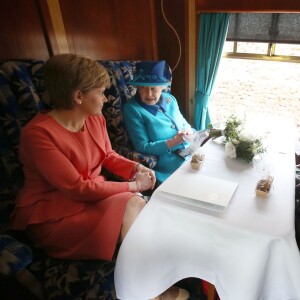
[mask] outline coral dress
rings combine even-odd
[[[16,206],[12,216],[12,229],[27,230],[35,245],[45,250],[49,255],[60,258],[79,259],[100,259],[111,260],[113,256],[120,232],[124,214],[128,200],[135,195],[129,191],[129,182],[109,182],[100,174],[102,167],[128,180],[134,175],[133,170],[136,163],[117,154],[112,150],[103,116],[93,116],[86,119],[83,132],[74,133],[67,130],[49,115],[40,113],[24,127],[21,134],[20,147],[20,158],[23,164],[25,179],[24,186],[20,191],[16,200]]]

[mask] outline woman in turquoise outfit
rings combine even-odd
[[[157,155],[158,159],[157,165],[154,168],[158,183],[161,183],[169,176],[184,162],[185,158],[176,153],[190,145],[184,141],[184,135],[192,133],[192,128],[182,115],[180,111],[175,97],[168,93],[162,92],[163,88],[169,85],[170,81],[164,77],[165,61],[144,61],[136,64],[136,72],[133,80],[128,83],[137,87],[137,94],[127,102],[123,109],[124,121],[129,135],[135,150],[145,154]]]

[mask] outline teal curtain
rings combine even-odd
[[[198,59],[196,85],[194,121],[194,127],[198,130],[202,130],[208,127],[210,119],[208,108],[210,97],[213,87],[222,53],[224,42],[226,37],[230,14],[224,13],[205,13],[200,15],[200,23],[198,45]]]

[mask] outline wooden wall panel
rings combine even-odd
[[[196,0],[196,10],[198,13],[205,12],[300,12],[300,0],[253,0],[249,1],[233,0],[213,0],[215,1],[207,0]]]
[[[186,43],[188,42],[186,33],[187,15],[186,9],[187,1],[183,0],[164,0],[163,4],[165,15],[170,24],[175,28],[179,36],[181,44],[181,57],[178,66],[173,72],[172,94],[176,97],[183,115],[186,115],[187,105],[186,107],[187,99],[187,93],[188,89],[186,81],[188,74],[188,69],[186,63],[186,58],[187,54]],[[168,26],[163,17],[161,9],[161,0],[155,0],[156,14],[157,35],[158,59],[162,60],[166,60],[169,65],[174,68],[178,59],[179,49],[178,41],[172,29]]]
[[[157,55],[156,48],[156,34],[154,20],[154,11],[153,0],[145,0],[141,1],[131,0],[122,1],[116,0],[60,0],[59,2],[70,51],[71,52],[89,56],[96,59],[109,59],[114,60],[137,59],[156,59]]]
[[[1,1],[0,18],[0,59],[4,60],[7,59],[29,59],[34,58],[41,59],[45,59],[49,58],[49,51],[44,34],[42,20],[39,9],[38,1],[34,0],[8,0],[6,1]]]

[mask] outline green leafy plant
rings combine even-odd
[[[243,160],[248,163],[252,161],[253,157],[258,154],[264,153],[266,150],[262,143],[261,139],[250,133],[245,130],[244,122],[236,117],[233,115],[228,118],[224,130],[219,129],[213,127],[210,123],[209,128],[210,136],[214,139],[224,135],[225,152],[228,157],[235,158],[239,158]]]

